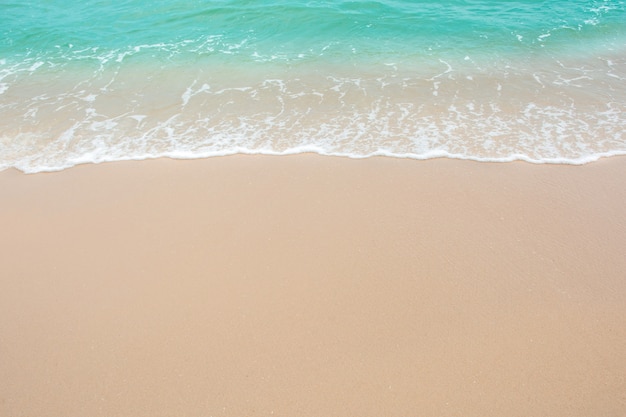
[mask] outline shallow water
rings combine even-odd
[[[75,4],[55,0],[3,3],[0,8],[5,17],[0,25],[0,169],[15,167],[27,172],[63,169],[79,163],[167,156],[189,158],[238,153],[282,154],[304,152],[361,157],[380,155],[417,158],[448,157],[494,161],[526,160],[532,162],[585,163],[607,155],[626,154],[626,4],[622,1],[446,1],[437,3],[417,1],[188,1],[178,0],[105,2],[90,0]]]

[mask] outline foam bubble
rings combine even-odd
[[[248,67],[237,65],[207,66],[203,64],[155,68],[127,57],[147,51],[182,47],[178,44],[148,44],[100,53],[85,65],[49,71],[50,67],[36,57],[2,69],[0,130],[3,134],[0,170],[12,166],[28,172],[62,169],[80,163],[164,157],[195,158],[243,153],[280,155],[309,152],[354,158],[381,156],[420,159],[442,157],[495,162],[521,160],[536,163],[586,163],[604,156],[623,154],[626,150],[626,84],[626,62],[622,55],[604,52],[592,58],[562,55],[551,59],[489,61],[479,56],[460,54],[454,59],[431,59],[427,64],[396,59],[362,68],[349,63],[299,67],[269,64]],[[226,41],[219,37],[207,42],[216,48]],[[73,48],[74,57],[95,51]],[[231,50],[246,49],[247,43],[238,43]]]

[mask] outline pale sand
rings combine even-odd
[[[301,155],[290,157],[228,157],[194,161],[163,160],[80,166],[60,173],[25,175],[13,170],[0,173],[0,268],[0,416],[290,416],[499,416],[626,416],[626,158],[613,158],[578,167],[519,163],[493,164],[443,160],[418,161],[381,158],[357,160]]]

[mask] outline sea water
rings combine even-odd
[[[240,153],[281,154],[309,152],[358,158],[379,155],[415,158],[449,157],[487,161],[525,160],[530,162],[585,163],[609,155],[626,154],[626,2],[621,0],[444,0],[440,1],[406,0],[356,1],[249,0],[1,0],[0,5],[0,170],[12,167],[28,172],[59,170],[81,163],[162,157],[193,158]]]

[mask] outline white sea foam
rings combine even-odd
[[[44,62],[40,61],[36,61],[38,62],[33,63],[29,69],[28,67],[28,71],[30,72],[33,72],[37,70],[39,68],[44,65]]]
[[[309,152],[354,158],[378,156],[419,159],[441,157],[496,162],[520,160],[535,163],[583,164],[603,157],[626,154],[626,63],[621,55],[605,55],[601,59],[578,61],[562,57],[550,63],[492,64],[463,54],[457,61],[439,59],[427,67],[405,69],[406,63],[389,62],[360,74],[350,67],[298,72],[294,69],[263,74],[238,70],[215,73],[196,68],[180,74],[163,72],[144,76],[143,66],[134,71],[116,64],[117,52],[105,58],[109,62],[96,64],[89,75],[55,72],[57,79],[40,73],[44,61],[33,59],[18,67],[2,67],[0,90],[6,98],[0,104],[0,169],[14,167],[26,172],[53,171],[84,163],[169,157],[190,159],[241,153],[250,154],[284,155]],[[49,86],[43,90],[31,87],[38,84]]]
[[[226,149],[219,151],[198,153],[180,150],[155,154],[150,153],[130,155],[103,155],[97,152],[89,152],[61,161],[51,161],[47,163],[38,161],[36,165],[27,159],[11,165],[0,163],[0,171],[10,168],[15,168],[25,173],[30,174],[45,172],[57,172],[83,164],[97,164],[109,162],[132,161],[137,161],[166,158],[186,160],[239,155],[251,155],[282,156],[302,154],[317,154],[323,156],[344,157],[352,159],[365,159],[375,157],[386,157],[406,159],[423,160],[445,158],[490,163],[507,163],[519,161],[535,164],[582,165],[597,161],[600,159],[626,155],[626,151],[601,152],[574,158],[556,157],[536,159],[524,154],[514,154],[504,157],[482,157],[453,153],[443,150],[433,150],[419,154],[407,153],[395,153],[388,150],[379,150],[366,155],[353,154],[341,152],[330,152],[326,149],[311,145],[279,151],[238,148]]]

